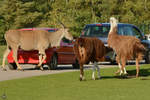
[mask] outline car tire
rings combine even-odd
[[[146,52],[146,56],[145,61],[146,64],[150,64],[150,50]]]
[[[57,58],[58,58],[56,54],[54,54],[51,58],[50,63],[49,61],[48,68],[51,70],[55,70],[57,67],[58,62]]]
[[[80,65],[77,59],[75,62],[75,63],[72,64],[72,67],[75,69],[79,69],[80,67]]]
[[[8,66],[10,70],[16,70],[17,68],[17,67],[16,63],[8,63]]]
[[[112,65],[117,65],[117,64],[116,60],[111,60],[110,63]]]

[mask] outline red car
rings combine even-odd
[[[75,68],[79,67],[77,60],[75,58],[73,50],[73,43],[70,41],[64,38],[63,38],[60,44],[60,47],[56,48],[55,47],[51,48],[48,48],[46,51],[47,58],[46,59],[43,63],[43,64],[47,64],[49,69],[55,69],[57,68],[57,64],[73,64],[71,65]],[[18,63],[23,64],[38,64],[39,62],[38,51],[36,50],[28,51],[24,51],[20,49],[19,51],[18,49]],[[11,69],[16,69],[17,67],[14,60],[12,56],[13,55],[13,51],[11,51],[8,56],[7,58],[8,60],[8,67]],[[26,30],[30,31],[35,30],[47,30],[49,32],[53,32],[58,30],[55,28],[27,28],[25,29],[18,29],[22,31]]]

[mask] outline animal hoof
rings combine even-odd
[[[117,75],[119,75],[120,72],[118,71],[114,73]]]
[[[6,71],[8,70],[4,68],[1,70]]]
[[[136,79],[137,78],[140,76],[136,75]]]
[[[102,77],[98,77],[98,80],[102,79],[100,78]]]
[[[86,79],[85,78],[81,78],[80,76],[79,80],[82,81],[86,81]]]
[[[79,78],[80,81],[82,81],[82,78]]]
[[[18,69],[18,71],[24,71],[24,69]]]
[[[128,75],[128,73],[125,73],[125,75]]]
[[[44,69],[40,67],[40,70],[43,71],[44,71]]]
[[[97,80],[94,78],[92,78],[92,80]]]
[[[41,68],[38,66],[37,66],[33,69],[38,70]]]

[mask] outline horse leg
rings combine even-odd
[[[95,76],[96,66],[96,62],[94,62],[93,66],[92,79],[95,80]]]
[[[98,73],[98,79],[100,79],[101,78],[100,73],[100,69],[98,65],[97,66],[97,62],[96,61],[96,65]]]
[[[10,51],[10,50],[8,46],[7,47],[5,51],[3,56],[2,67],[5,72],[6,70],[5,65],[5,61]]]
[[[17,55],[18,47],[14,48],[12,48],[13,52],[13,57],[15,62],[17,66],[18,71],[19,70],[23,70],[22,69],[17,60]]]
[[[84,75],[83,66],[84,65],[80,63],[80,81],[85,80]]]
[[[139,75],[139,60],[140,59],[136,58],[136,77],[140,76]]]

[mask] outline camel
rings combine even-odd
[[[7,48],[4,53],[3,57],[2,66],[3,70],[5,70],[6,72],[5,65],[5,61],[8,55],[11,50],[13,51],[13,57],[16,64],[18,70],[22,70],[22,69],[17,60],[17,53],[18,49],[21,49],[26,51],[33,50],[38,50],[39,56],[39,64],[36,66],[39,67],[42,71],[43,69],[43,67],[41,66],[43,62],[46,58],[46,55],[45,50],[49,48],[50,47],[59,47],[60,45],[61,39],[64,37],[70,40],[73,40],[73,36],[69,33],[69,29],[62,25],[62,28],[58,29],[58,31],[53,32],[49,32],[45,30],[37,30],[29,31],[13,30],[9,30],[4,34],[7,45]]]
[[[120,75],[124,73],[125,74],[127,74],[125,67],[126,63],[126,61],[134,58],[136,59],[136,77],[140,76],[139,75],[139,61],[142,59],[144,51],[146,50],[144,46],[140,41],[139,39],[133,36],[122,36],[117,34],[117,23],[118,21],[113,17],[111,17],[110,20],[111,27],[108,35],[108,46],[112,48],[116,53],[116,60],[118,64],[120,69],[115,73],[119,73],[120,71]]]

